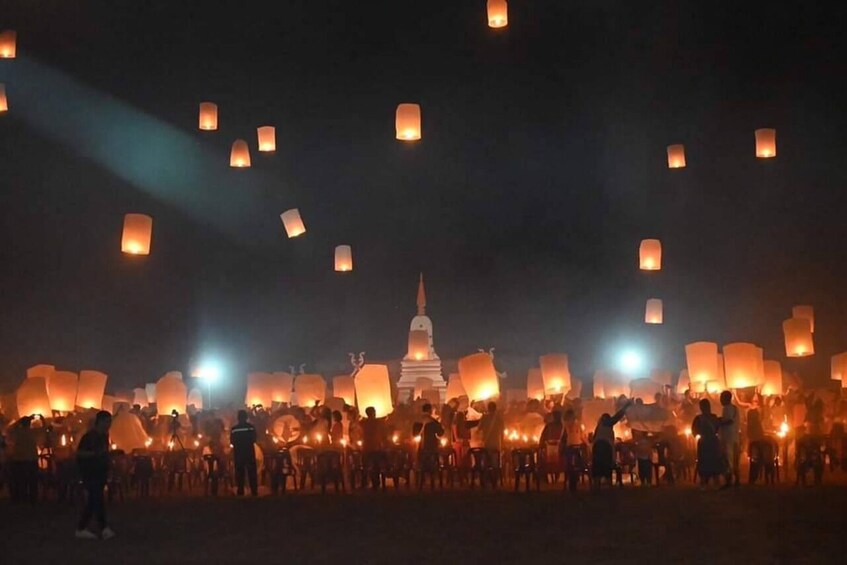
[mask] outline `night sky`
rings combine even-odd
[[[0,62],[11,110],[0,121],[0,378],[7,389],[16,385],[27,366],[46,361],[68,370],[101,369],[122,387],[153,381],[168,369],[188,369],[189,359],[212,355],[226,363],[229,380],[240,382],[247,370],[278,370],[303,363],[331,374],[346,367],[346,352],[365,350],[372,359],[397,359],[404,354],[419,272],[424,271],[438,354],[448,359],[496,346],[496,362],[521,383],[533,358],[550,351],[568,352],[575,375],[588,376],[629,345],[648,351],[651,365],[680,369],[690,341],[751,341],[764,347],[766,358],[785,361],[781,324],[796,303],[815,305],[817,356],[784,365],[811,380],[827,379],[830,355],[847,349],[847,202],[844,7],[832,3],[521,0],[509,1],[509,28],[494,31],[486,26],[485,1],[321,0],[227,2],[5,1],[0,26],[18,31],[18,59]],[[120,254],[121,225],[127,211],[154,216],[152,254],[144,259]],[[394,110],[403,101],[422,106],[423,140],[411,145],[394,140]],[[637,270],[638,243],[655,236],[664,242],[663,271],[649,274]],[[777,128],[778,157],[755,159],[753,131],[761,126]],[[229,169],[229,147],[237,137],[249,140],[254,166],[247,170]],[[197,106],[206,99],[220,105],[220,130],[197,131]],[[287,240],[278,214],[298,206],[309,233]],[[256,152],[256,126],[276,125],[278,152],[270,156]],[[337,244],[353,245],[355,271],[335,274],[331,256]],[[644,326],[644,301],[652,296],[665,300],[665,325]],[[685,143],[688,168],[668,170],[665,149],[670,143]]]

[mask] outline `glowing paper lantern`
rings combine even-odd
[[[148,437],[139,418],[134,414],[128,411],[124,410],[113,417],[111,426],[109,432],[110,441],[115,444],[117,448],[129,453],[137,449],[145,449],[147,446]]]
[[[508,9],[506,0],[488,0],[487,5],[487,14],[489,27],[497,29],[505,27],[508,25]]]
[[[147,398],[147,402],[153,404],[151,403],[156,403],[157,398],[156,397],[156,383],[149,383],[145,385],[145,390]]]
[[[722,383],[722,386],[726,387],[726,382],[725,365],[724,358],[723,354],[718,354],[718,363],[717,365],[718,369],[717,378],[713,381],[708,382],[715,382]]]
[[[325,402],[326,390],[326,383],[323,377],[318,374],[302,374],[297,376],[294,382],[294,391],[296,395],[299,406],[308,408],[314,406],[316,402],[321,403]]]
[[[572,379],[571,383],[571,387],[566,396],[568,399],[572,399],[581,398],[583,384],[581,380],[577,379]]]
[[[340,245],[335,248],[335,271],[340,272],[347,272],[352,271],[353,267],[352,248],[348,245]]]
[[[592,381],[593,383],[592,397],[596,399],[605,399],[605,394],[604,385],[606,377],[603,371],[598,370],[594,373]]]
[[[724,345],[723,350],[726,381],[727,388],[736,389],[756,386],[760,385],[761,350],[752,343],[732,343]]]
[[[660,240],[656,239],[646,239],[641,241],[639,253],[640,270],[661,270],[662,249]]]
[[[282,403],[290,403],[293,386],[294,378],[290,373],[284,372],[276,372],[272,374],[272,401]]]
[[[149,402],[145,388],[134,388],[133,391],[133,397],[132,404],[143,408],[148,406]]]
[[[251,161],[249,149],[247,142],[241,139],[237,139],[232,145],[230,161],[230,167],[237,168],[247,168],[251,166]]]
[[[776,134],[775,129],[769,128],[763,128],[755,130],[756,148],[756,157],[761,158],[772,158],[776,156]]]
[[[49,379],[55,372],[55,366],[46,364],[40,364],[31,367],[27,369],[27,378],[31,378],[40,377],[45,379],[45,381]]]
[[[5,86],[3,83],[0,83],[0,113],[8,112],[8,103]]]
[[[680,144],[674,144],[667,147],[667,151],[668,167],[672,169],[680,168],[684,168],[686,165],[684,145]]]
[[[704,388],[704,384],[709,381],[713,381],[717,379],[718,371],[718,347],[716,343],[710,342],[695,342],[685,346],[688,373],[692,390],[696,392],[701,392]]]
[[[446,393],[446,400],[457,399],[462,396],[466,396],[466,392],[461,380],[461,376],[457,373],[453,373],[449,375]]]
[[[157,413],[161,416],[168,416],[175,410],[180,414],[184,414],[186,410],[187,388],[184,382],[171,373],[168,373],[157,381],[156,386]]]
[[[85,409],[101,409],[103,398],[108,377],[102,372],[91,370],[81,370],[79,376],[76,405]]]
[[[789,357],[802,357],[809,356],[814,354],[814,346],[810,320],[806,318],[791,318],[783,322],[783,330],[784,334],[786,355]]]
[[[383,417],[388,415],[393,411],[391,389],[387,365],[364,364],[354,377],[357,398],[360,411],[364,413],[368,407],[373,407],[376,412],[376,417]]]
[[[396,138],[399,140],[412,141],[421,139],[421,112],[420,105],[412,103],[402,103],[397,106],[395,123],[396,129]]]
[[[725,388],[720,382],[716,381],[708,381],[704,383],[705,387],[705,390],[708,394],[713,395],[721,393]]]
[[[215,103],[209,102],[201,102],[199,108],[199,122],[198,126],[200,130],[209,131],[213,131],[218,129],[218,107]]]
[[[113,415],[115,414],[115,398],[110,395],[104,395],[101,402],[100,410],[106,411]]]
[[[529,368],[527,376],[527,398],[539,400],[543,400],[545,397],[545,391],[544,382],[540,368]]]
[[[771,395],[781,395],[783,392],[783,378],[781,365],[778,361],[768,360],[763,361],[764,373],[764,383],[761,388],[761,394],[768,396]]]
[[[30,416],[36,414],[40,414],[49,418],[52,414],[46,386],[46,379],[42,377],[25,378],[22,382],[16,393],[16,403],[18,412],[22,416]]]
[[[9,58],[16,58],[16,30],[3,30],[0,34],[0,58],[8,59]]]
[[[423,360],[429,358],[429,335],[427,330],[412,330],[409,332],[408,351],[408,359]]]
[[[51,409],[55,411],[68,412],[74,410],[77,395],[78,381],[78,377],[76,373],[64,371],[54,371],[46,380],[47,390],[50,402]]]
[[[152,227],[153,221],[152,217],[142,214],[131,213],[125,215],[121,247],[123,253],[134,255],[149,255],[152,235]]]
[[[650,324],[663,324],[663,304],[661,299],[648,299],[646,303],[645,312],[645,323]]]
[[[258,141],[258,147],[260,152],[274,152],[276,148],[275,127],[271,126],[262,126],[257,129]]]
[[[334,397],[341,398],[347,406],[356,406],[355,389],[355,384],[354,377],[347,375],[333,377],[333,393]]]
[[[656,394],[663,394],[663,388],[661,384],[655,382],[648,378],[641,378],[639,379],[635,379],[630,382],[630,398],[641,398],[644,403],[647,404],[654,403]]]
[[[572,385],[568,362],[568,356],[565,354],[553,354],[542,355],[539,359],[540,368],[544,384],[545,394],[566,394],[570,390]]]
[[[499,395],[499,382],[492,358],[488,353],[480,352],[459,359],[458,365],[463,385],[470,401],[485,400]]]
[[[287,234],[288,238],[293,238],[303,234],[306,230],[298,209],[291,209],[284,212],[280,216]]]
[[[847,352],[842,352],[831,357],[831,379],[844,382],[847,378]]]
[[[419,377],[416,379],[413,397],[415,399],[422,398],[425,391],[433,389],[433,380],[425,377]]]
[[[809,320],[811,328],[811,333],[814,333],[815,330],[814,325],[814,310],[813,306],[807,305],[797,305],[792,308],[792,318],[804,318]]]
[[[604,394],[605,398],[610,399],[618,398],[622,395],[628,395],[630,392],[630,388],[629,383],[623,375],[613,371],[605,373],[604,388]]]
[[[272,404],[273,388],[273,378],[270,373],[260,372],[255,372],[247,375],[247,389],[245,399],[245,404],[250,407],[261,405],[266,408],[270,408]]]
[[[189,392],[187,398],[187,406],[193,406],[195,410],[203,410],[203,396],[201,391],[197,388],[192,388]]]

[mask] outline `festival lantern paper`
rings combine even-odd
[[[814,355],[814,346],[810,320],[806,318],[791,318],[783,321],[783,330],[784,334],[786,355],[789,357],[802,357]]]
[[[662,250],[660,239],[646,239],[641,241],[639,252],[639,257],[640,269],[650,271],[657,270],[661,270]]]
[[[737,389],[758,386],[760,366],[761,351],[755,344],[739,342],[724,345],[723,351],[726,381],[726,387],[733,389]]]
[[[606,377],[604,371],[596,370],[593,376],[592,383],[593,383],[592,398],[597,399],[605,399],[605,393],[604,386]]]
[[[775,129],[769,128],[763,128],[755,130],[756,150],[756,157],[761,158],[772,158],[776,156],[776,133]]]
[[[540,368],[529,368],[527,376],[527,398],[539,400],[544,400],[545,394],[544,382]]]
[[[831,357],[831,379],[844,382],[847,378],[847,352],[842,352]]]
[[[717,378],[714,380],[708,382],[714,382],[721,383],[725,388],[726,384],[725,363],[723,354],[718,354],[718,360],[717,369],[718,367]]]
[[[770,360],[763,361],[764,373],[764,383],[761,388],[761,394],[768,396],[773,395],[781,395],[783,392],[783,378],[781,365],[778,361]]]
[[[293,386],[294,377],[289,372],[274,372],[272,375],[272,401],[280,403],[290,403]]]
[[[230,161],[230,167],[237,168],[247,168],[251,166],[251,161],[249,149],[247,142],[241,139],[237,139],[232,145]]]
[[[564,354],[551,353],[540,357],[539,360],[540,368],[544,384],[545,393],[549,395],[552,394],[566,394],[570,390],[572,385],[568,362],[568,356]]]
[[[583,385],[582,381],[578,379],[571,379],[571,389],[567,392],[566,397],[572,400],[577,398],[581,398]]]
[[[683,369],[680,373],[678,377],[676,388],[677,394],[684,394],[686,390],[690,388],[689,374],[687,369]]]
[[[37,377],[44,378],[46,382],[55,372],[55,366],[46,364],[40,364],[27,368],[27,378],[33,378]]]
[[[582,403],[582,411],[581,418],[586,427],[586,432],[593,431],[599,423],[599,421],[603,414],[607,414],[611,415],[616,413],[614,399],[595,399],[587,400]]]
[[[62,412],[69,412],[74,410],[77,395],[78,381],[78,377],[76,373],[65,371],[55,371],[47,377],[46,382],[51,410]]]
[[[457,399],[462,396],[466,396],[466,392],[462,384],[461,377],[458,373],[453,373],[449,375],[446,393],[446,400]]]
[[[705,392],[711,395],[719,394],[723,391],[725,387],[721,385],[721,383],[717,381],[708,381],[704,383],[705,387]]]
[[[203,395],[200,389],[196,388],[192,388],[189,392],[187,398],[187,406],[193,406],[195,410],[203,410]]]
[[[397,106],[395,123],[396,129],[396,139],[406,141],[413,141],[421,139],[421,112],[420,105],[412,103],[402,103]]]
[[[499,382],[492,358],[488,353],[480,352],[459,359],[458,365],[463,385],[470,401],[488,400],[499,395]]]
[[[663,324],[663,306],[662,299],[647,299],[645,310],[645,323],[650,324]]]
[[[306,230],[298,209],[294,208],[295,209],[290,209],[282,213],[280,217],[282,221],[288,238],[293,238],[303,234]]]
[[[716,343],[710,342],[695,342],[685,346],[687,365],[692,390],[696,392],[700,392],[704,390],[704,383],[716,380],[718,373],[718,348]]]
[[[0,34],[0,58],[7,59],[16,58],[16,30],[3,30]]]
[[[149,403],[146,390],[145,388],[134,388],[133,391],[133,397],[132,404],[137,405],[142,408],[147,407]]]
[[[179,371],[170,371],[165,374],[165,376],[167,376],[172,377],[179,380],[183,380],[183,376],[181,372]]]
[[[608,399],[616,399],[623,395],[628,395],[630,392],[629,382],[625,379],[623,375],[615,371],[605,372],[604,389],[604,396]]]
[[[145,385],[145,390],[147,398],[147,402],[150,404],[155,404],[157,399],[156,396],[156,383],[149,383]]]
[[[50,418],[52,415],[49,398],[46,385],[46,379],[42,377],[25,378],[18,389],[16,395],[16,404],[18,412],[20,416],[31,416],[37,414]]]
[[[115,407],[115,398],[110,395],[103,395],[101,402],[100,410],[108,412],[114,416],[115,412],[114,413]]]
[[[297,399],[298,405],[302,407],[309,408],[313,406],[317,403],[324,403],[326,394],[326,383],[323,377],[318,374],[301,374],[296,377],[294,381],[294,389]]]
[[[335,248],[335,258],[334,262],[335,266],[335,271],[340,272],[348,272],[353,270],[353,263],[352,250],[350,245],[340,245]]]
[[[809,320],[811,328],[811,333],[814,333],[815,330],[814,325],[814,311],[813,306],[809,305],[797,305],[792,308],[792,318],[805,318]]]
[[[8,111],[8,101],[6,93],[5,84],[0,83],[0,113],[4,113]]]
[[[174,410],[180,414],[184,414],[186,410],[187,388],[182,379],[178,378],[173,373],[168,373],[157,381],[156,386],[157,413],[161,416],[170,416]]]
[[[387,365],[369,364],[364,364],[354,377],[357,398],[360,411],[364,413],[368,407],[373,407],[376,413],[376,417],[383,417],[388,415],[393,411],[391,389]]]
[[[417,377],[415,384],[413,399],[422,398],[425,391],[433,389],[433,383],[432,379],[425,377]]]
[[[255,372],[247,374],[247,389],[245,399],[245,403],[248,407],[252,407],[260,405],[266,408],[270,408],[272,404],[273,388],[273,378],[270,373],[260,372]]]
[[[257,128],[258,146],[260,152],[274,152],[276,149],[275,127],[271,126],[264,126]]]
[[[487,5],[487,15],[489,27],[496,29],[503,28],[508,25],[508,8],[506,0],[488,0]]]
[[[672,169],[682,168],[686,167],[684,145],[680,144],[675,144],[667,146],[667,151],[668,167]]]
[[[411,330],[409,333],[408,348],[408,358],[416,360],[426,360],[429,356],[429,335],[427,330]]]
[[[149,437],[145,431],[141,422],[138,416],[126,410],[122,410],[121,412],[113,417],[111,426],[109,432],[110,441],[115,444],[117,448],[127,453],[132,453],[133,450],[137,450],[146,449]]]
[[[663,386],[655,382],[648,378],[641,378],[630,381],[630,398],[641,398],[645,404],[650,404],[655,402],[655,395],[663,393]]]
[[[91,370],[82,370],[79,374],[78,388],[77,392],[76,405],[84,409],[101,409],[103,398],[108,377],[102,372]]]
[[[201,102],[199,108],[199,121],[198,126],[200,130],[207,131],[213,131],[218,129],[218,107],[215,103],[209,102]]]
[[[149,255],[151,243],[153,219],[149,216],[144,214],[131,213],[125,214],[121,246],[122,253],[133,255]]]
[[[349,375],[341,375],[333,378],[333,396],[342,399],[347,406],[356,406],[355,389],[355,382],[353,377]]]

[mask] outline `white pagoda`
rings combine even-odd
[[[401,376],[397,386],[401,398],[407,398],[414,389],[419,378],[423,377],[431,380],[433,389],[438,390],[443,402],[447,384],[443,378],[441,360],[435,352],[433,338],[433,325],[431,320],[426,314],[426,298],[423,277],[421,273],[417,296],[417,314],[412,320],[410,326],[408,351],[401,362]],[[427,339],[422,344],[420,339],[425,331]]]

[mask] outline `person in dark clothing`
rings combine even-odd
[[[38,492],[38,451],[35,433],[31,426],[32,417],[24,416],[9,430],[12,447],[10,460],[11,476],[11,497],[13,502],[25,502],[36,503]]]
[[[423,415],[422,421],[414,424],[413,429],[413,435],[420,437],[418,453],[418,465],[419,469],[418,478],[418,485],[419,491],[422,487],[425,473],[429,473],[432,485],[434,488],[434,475],[438,469],[438,452],[440,444],[440,438],[444,433],[444,429],[440,422],[434,419],[432,415],[432,405],[428,403],[423,405],[422,409]]]
[[[256,441],[256,432],[254,426],[247,421],[248,415],[245,410],[239,410],[237,417],[239,422],[231,430],[230,439],[233,449],[237,490],[237,496],[244,496],[245,472],[248,479],[252,496],[258,496],[258,487],[257,466],[254,445]]]
[[[384,488],[384,477],[381,477],[381,472],[387,465],[386,454],[384,450],[386,430],[385,429],[385,418],[376,418],[376,412],[374,407],[370,406],[365,409],[366,418],[360,421],[362,433],[362,446],[363,468],[370,477],[373,489],[377,490],[381,484]]]
[[[115,533],[108,525],[106,519],[104,500],[104,490],[107,480],[109,465],[109,431],[112,420],[111,414],[106,411],[101,411],[96,414],[93,428],[84,434],[79,443],[76,455],[77,463],[81,479],[86,492],[86,503],[79,521],[76,532],[76,537],[80,539],[97,539],[96,535],[87,528],[92,517],[96,518],[101,528],[100,538],[107,539],[114,537]]]

